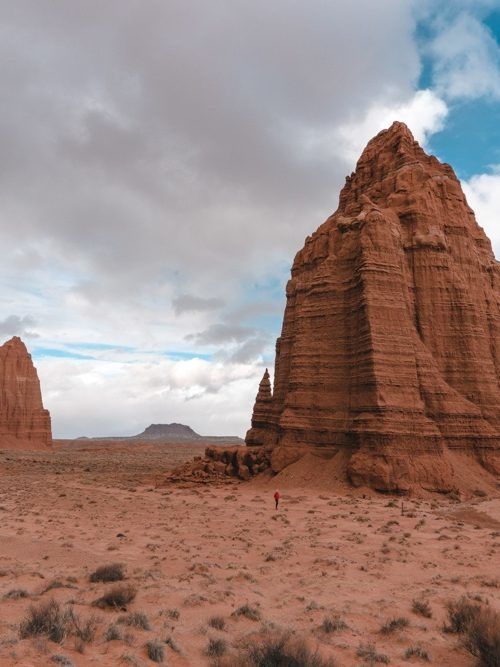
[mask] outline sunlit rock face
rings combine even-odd
[[[461,485],[456,463],[457,458],[492,472],[500,472],[500,265],[494,258],[489,239],[478,225],[451,166],[425,153],[404,124],[397,122],[369,142],[341,192],[337,211],[316,230],[296,256],[287,288],[287,302],[281,334],[277,341],[273,391],[264,376],[257,399],[247,443],[273,447],[272,463],[276,472],[312,448],[328,457],[341,449],[350,453],[347,474],[352,483],[390,491],[406,491],[416,485],[432,490],[445,491]]]
[[[9,449],[50,449],[52,445],[51,422],[49,412],[43,408],[39,379],[30,355],[21,339],[17,335],[0,347],[0,448]]]

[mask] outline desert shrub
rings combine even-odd
[[[208,621],[208,625],[213,628],[221,631],[225,629],[225,619],[221,616],[212,616]]]
[[[413,647],[409,647],[405,652],[404,656],[407,661],[413,657],[416,657],[426,662],[430,661],[430,657],[426,650],[423,649],[419,646],[415,646]]]
[[[289,634],[284,634],[273,637],[269,637],[260,643],[255,644],[248,649],[246,654],[240,655],[240,665],[248,665],[249,660],[251,667],[334,667],[335,663],[331,660],[324,659],[316,651],[312,652],[308,647],[305,641],[300,639],[292,639]]]
[[[116,624],[112,623],[108,627],[104,635],[105,641],[121,640],[123,636],[122,630]]]
[[[180,614],[179,610],[174,608],[175,609],[170,609],[166,612],[169,618],[174,619],[172,620],[177,620],[180,618]]]
[[[210,657],[221,657],[226,653],[227,649],[227,642],[223,639],[218,639],[210,638],[206,651],[206,655]]]
[[[148,658],[154,662],[158,663],[162,663],[164,659],[165,652],[163,643],[157,640],[151,640],[146,643],[146,649]]]
[[[59,654],[55,654],[51,657],[51,661],[64,667],[73,667],[73,662],[67,657],[63,655]]]
[[[24,589],[12,589],[4,595],[4,599],[18,599],[25,598],[29,597],[29,593]]]
[[[480,605],[471,603],[467,598],[463,597],[456,601],[451,601],[447,603],[447,607],[449,624],[443,628],[447,632],[460,634],[465,633],[473,619],[480,613],[481,609]]]
[[[367,661],[370,665],[378,663],[383,664],[389,664],[390,661],[387,655],[378,653],[375,646],[370,643],[366,644],[360,644],[357,650],[357,656]]]
[[[69,612],[61,610],[60,605],[54,599],[47,602],[30,606],[27,615],[21,623],[19,632],[22,639],[34,636],[46,635],[52,641],[56,643],[62,643],[68,634],[70,629],[70,617]]]
[[[386,635],[391,633],[397,630],[405,629],[409,624],[409,620],[403,617],[398,617],[389,620],[385,622],[382,626],[380,630],[381,633]]]
[[[104,595],[96,600],[93,604],[98,607],[103,608],[126,609],[127,605],[134,600],[136,594],[136,590],[132,585],[120,584],[122,585],[117,585],[108,590]]]
[[[256,621],[260,620],[261,616],[259,609],[248,604],[244,604],[236,609],[231,615],[238,617],[243,616],[251,620]]]
[[[92,582],[113,582],[122,581],[125,577],[124,566],[118,562],[98,567],[95,571],[90,574],[89,580]]]
[[[466,624],[464,632],[464,643],[466,647],[472,654],[478,658],[480,667],[499,667],[500,663],[500,614],[489,608],[483,607],[477,612],[473,612],[469,620]]]
[[[146,631],[151,630],[151,626],[147,617],[145,613],[141,612],[134,612],[124,616],[120,616],[117,621],[119,623],[124,624],[131,627],[135,627]]]
[[[432,610],[430,606],[428,601],[415,599],[412,602],[412,609],[413,613],[420,615],[427,618],[432,618]]]
[[[173,651],[177,653],[181,653],[181,649],[175,641],[171,636],[169,636],[165,638],[164,643],[169,646]]]
[[[79,617],[71,608],[67,613],[68,621],[72,627],[72,631],[78,639],[85,643],[90,643],[94,640],[99,622],[99,620],[96,616],[92,615],[83,621]]]
[[[343,630],[347,628],[347,624],[340,618],[336,616],[332,617],[325,617],[322,622],[321,629],[326,633],[331,633],[337,631]]]

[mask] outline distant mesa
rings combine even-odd
[[[49,412],[43,406],[39,379],[30,355],[25,345],[19,337],[15,336],[0,347],[0,449],[50,450],[52,446],[51,421]]]
[[[143,432],[133,437],[134,439],[149,440],[170,440],[174,441],[185,440],[191,440],[202,439],[202,436],[195,432],[190,426],[178,423],[172,423],[168,424],[152,424],[146,428]]]
[[[493,481],[500,468],[500,264],[495,260],[489,239],[477,223],[451,166],[424,152],[403,123],[396,122],[369,142],[340,194],[338,209],[307,240],[296,256],[286,290],[287,302],[281,334],[277,341],[273,388],[267,370],[260,385],[246,444],[269,449],[272,468],[277,473],[310,452],[344,462],[344,475],[354,486],[368,486],[381,491],[407,492],[416,487],[443,492],[469,487],[481,480]]]

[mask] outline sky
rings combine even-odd
[[[45,406],[51,411],[54,437],[132,435],[151,423],[182,422],[207,435],[245,435],[263,368],[274,365],[274,345],[281,328],[285,286],[293,258],[305,240],[337,207],[339,190],[367,141],[394,120],[404,120],[425,148],[453,165],[470,203],[500,258],[500,0],[213,0],[0,0],[0,144],[3,150],[0,171],[0,342],[19,334],[30,349],[40,377]]]

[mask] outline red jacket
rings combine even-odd
[[[277,490],[274,495],[274,499],[277,500],[279,500],[280,496],[279,492]]]

